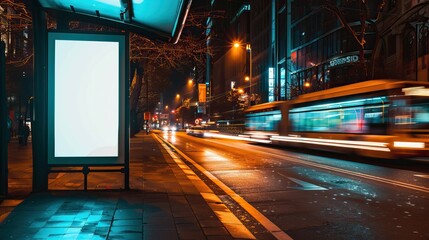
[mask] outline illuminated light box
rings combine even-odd
[[[48,38],[48,164],[66,164],[75,165],[88,164],[92,165],[119,164],[124,162],[125,104],[124,94],[125,86],[125,35],[88,34],[49,32]]]

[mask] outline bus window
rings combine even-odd
[[[429,127],[429,98],[425,101],[414,101],[413,103],[397,105],[396,106],[394,114],[394,122],[395,126],[399,128],[428,129]]]
[[[387,119],[389,119],[385,116],[388,116],[387,110],[387,106],[383,105],[380,105],[376,106],[366,107],[364,111],[364,120],[366,128],[365,133],[370,134],[387,134],[388,123]]]
[[[279,124],[281,120],[281,114],[280,110],[273,110],[275,111],[270,111],[257,113],[253,113],[246,115],[246,122],[245,126],[247,130],[258,131],[278,131]]]
[[[296,132],[320,132],[343,133],[381,134],[385,134],[387,131],[387,121],[386,119],[388,106],[386,97],[374,97],[376,98],[357,99],[346,101],[339,101],[334,103],[309,105],[310,106],[296,108],[292,109],[289,114],[292,125],[292,130]]]

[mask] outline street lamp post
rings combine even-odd
[[[252,95],[252,90],[251,92],[252,83],[251,85],[252,81],[252,55],[251,44],[249,43],[246,44],[246,49],[249,53],[249,94],[251,98]]]
[[[245,81],[249,81],[249,102],[251,106],[252,104],[252,68],[252,52],[251,45],[250,43],[246,43],[246,50],[249,54],[249,73],[248,77],[247,74],[244,79]],[[242,46],[240,43],[236,42],[233,44],[234,48],[238,48],[238,47]]]

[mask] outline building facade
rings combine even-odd
[[[304,1],[290,0],[251,0],[250,5],[250,38],[245,40],[251,45],[250,58],[242,60],[251,61],[247,70],[234,65],[240,61],[233,60],[233,49],[228,50],[213,62],[213,95],[224,93],[230,89],[231,81],[241,84],[239,75],[250,73],[252,93],[260,98],[260,102],[267,102],[292,99],[302,94],[372,79],[382,78],[429,81],[429,0],[377,0],[371,1],[351,0],[308,0]],[[237,25],[229,24],[229,29],[237,29]]]
[[[380,19],[377,23],[378,40],[374,48],[374,60],[371,67],[371,72],[374,78],[382,78],[405,79],[429,82],[429,0],[389,0],[386,5],[383,14],[381,14]]]
[[[376,27],[373,23],[378,15],[378,8],[381,1],[374,1],[367,3],[360,1],[317,1],[293,1],[292,6],[292,34],[291,67],[290,71],[291,77],[290,93],[291,99],[302,94],[362,81],[371,78],[369,69],[376,37]]]
[[[210,26],[210,34],[209,38],[210,48],[213,51],[210,57],[211,62],[211,91],[209,99],[211,118],[213,120],[234,118],[234,113],[237,109],[231,99],[228,99],[233,91],[241,91],[243,95],[249,96],[250,90],[250,79],[248,79],[250,72],[250,52],[246,49],[246,45],[250,42],[250,6],[248,1],[212,0],[212,12],[222,13],[222,16],[215,19],[210,19],[208,26]]]

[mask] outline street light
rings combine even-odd
[[[305,87],[308,88],[311,86],[310,82],[307,82],[307,80],[304,84]]]

